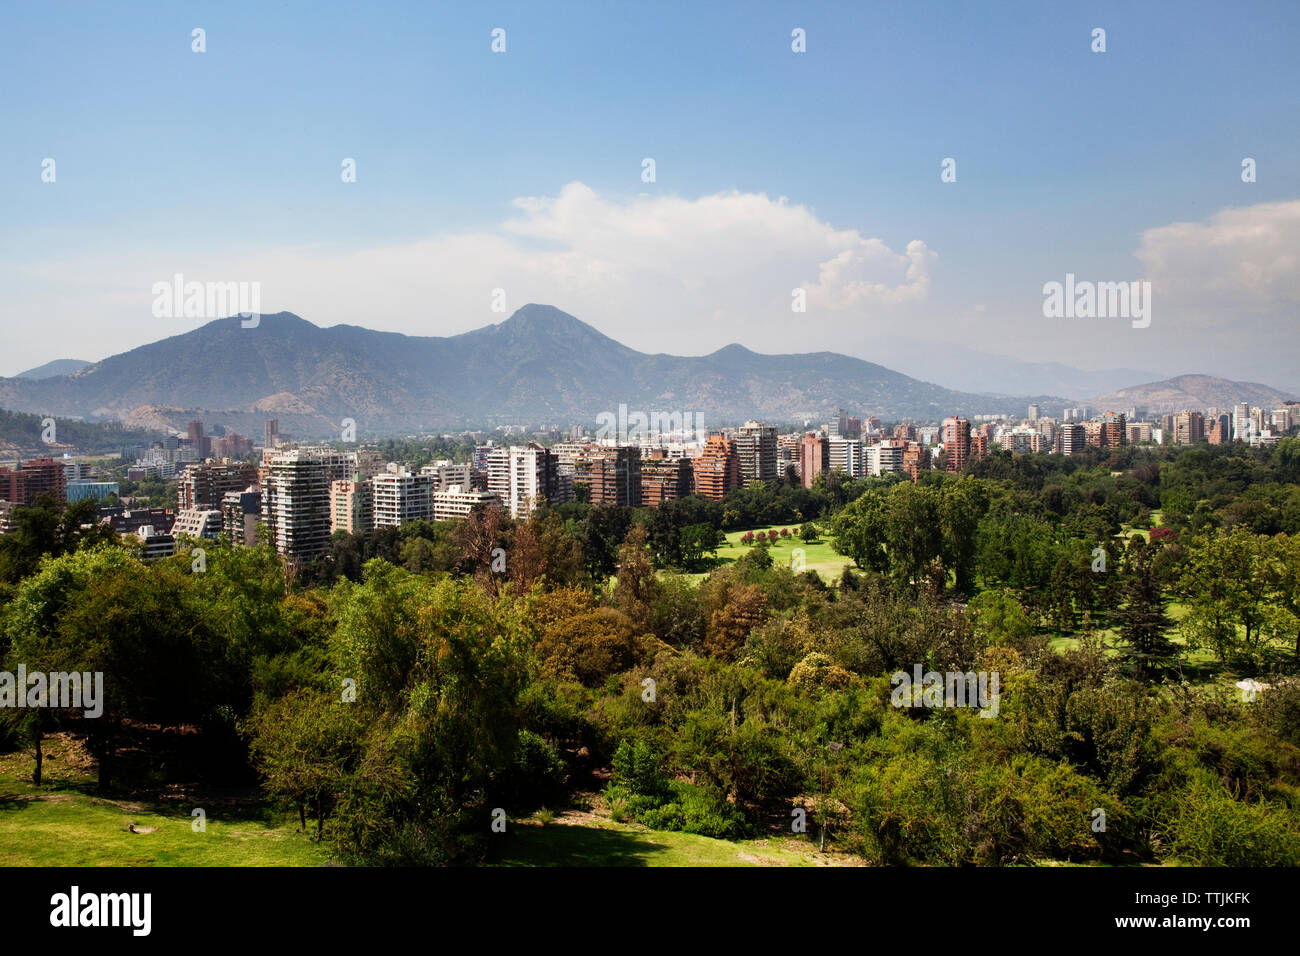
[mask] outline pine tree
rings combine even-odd
[[[1160,545],[1149,545],[1136,536],[1129,547],[1120,594],[1123,604],[1116,613],[1121,641],[1125,646],[1122,657],[1134,666],[1141,679],[1148,679],[1161,668],[1168,665],[1177,654],[1178,648],[1165,635],[1172,624],[1166,614],[1160,587],[1154,569],[1154,560]]]

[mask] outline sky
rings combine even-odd
[[[0,376],[60,358],[95,360],[198,327],[216,316],[158,317],[154,284],[173,281],[258,283],[261,312],[292,311],[322,327],[343,323],[419,335],[451,335],[501,321],[526,302],[553,304],[640,351],[704,355],[734,341],[760,352],[839,351],[890,366],[905,339],[909,370],[946,345],[1084,369],[1141,368],[1162,376],[1197,372],[1300,389],[1300,3],[989,3],[435,3],[225,2],[3,4],[0,13],[0,319]],[[1044,315],[1045,285],[1070,275],[1078,282],[1151,282],[1148,317]]]

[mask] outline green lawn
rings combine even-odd
[[[643,827],[584,815],[584,819],[569,818],[569,822],[552,822],[544,826],[530,821],[511,823],[492,864],[502,866],[620,866],[643,867],[682,866],[814,866],[828,862],[845,863],[843,855],[820,855],[810,841],[774,837],[748,840],[729,841],[670,831],[652,831]]]
[[[332,863],[327,850],[296,830],[297,821],[258,804],[208,800],[205,832],[193,832],[192,804],[160,805],[96,797],[91,766],[80,747],[65,736],[47,738],[43,785],[38,789],[31,784],[33,757],[30,747],[0,757],[0,866],[318,866]],[[131,833],[127,827],[133,823],[138,830],[153,828],[152,832]]]
[[[751,529],[755,532],[789,528],[792,537],[780,540],[769,548],[774,564],[791,568],[795,550],[803,548],[804,570],[817,572],[827,583],[837,583],[845,566],[853,566],[852,559],[835,552],[831,546],[829,533],[824,531],[819,539],[807,544],[797,537],[798,524],[776,524],[769,528]],[[726,533],[726,544],[717,549],[717,555],[720,566],[732,563],[751,550],[754,546],[741,544],[740,540],[748,531],[742,530]],[[702,573],[692,576],[699,580],[706,575]]]

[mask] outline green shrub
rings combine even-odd
[[[638,821],[651,829],[680,831],[721,839],[738,839],[750,834],[750,827],[743,813],[711,788],[675,782],[672,786],[674,798],[658,807],[645,810],[637,814]]]
[[[1222,784],[1203,773],[1197,775],[1177,802],[1178,811],[1167,827],[1171,855],[1182,863],[1201,866],[1300,866],[1300,820],[1295,812],[1281,804],[1264,801],[1249,803],[1236,800]]]
[[[506,807],[517,813],[527,813],[545,804],[564,800],[565,764],[556,746],[532,731],[524,730],[519,733],[517,746],[511,763],[502,782],[502,798]]]
[[[640,739],[625,739],[620,743],[613,760],[612,786],[626,790],[631,795],[659,796],[667,791],[667,782],[662,772],[662,758],[649,744]]]

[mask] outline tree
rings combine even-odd
[[[910,584],[915,592],[926,578],[927,567],[934,558],[941,556],[943,545],[937,496],[934,489],[917,484],[904,483],[893,486],[885,511],[885,530],[891,570],[895,576]]]
[[[616,582],[614,592],[614,601],[640,631],[644,631],[649,628],[650,613],[658,592],[658,585],[647,544],[648,536],[644,526],[634,524],[620,548]]]
[[[493,600],[471,582],[448,579],[433,583],[382,563],[367,564],[365,581],[339,594],[339,624],[332,647],[337,677],[354,679],[357,719],[365,722],[364,749],[353,773],[344,775],[330,832],[332,842],[347,857],[380,864],[450,863],[474,851],[476,835],[486,831],[487,794],[508,770],[519,738],[518,700],[528,681],[530,630],[524,601]]]
[[[805,522],[800,527],[798,533],[800,538],[806,543],[811,543],[817,540],[818,534],[817,528],[811,522]]]
[[[973,620],[975,632],[983,642],[989,645],[1006,645],[1019,648],[1033,633],[1033,626],[1021,605],[1012,594],[1001,590],[993,590],[980,593],[968,603],[967,610]]]
[[[954,571],[956,591],[961,594],[969,594],[974,585],[978,525],[987,508],[987,496],[982,482],[973,478],[962,478],[943,484],[939,498],[939,520],[942,533],[942,552],[945,566]]]
[[[529,601],[530,616],[537,634],[536,650],[545,676],[578,681],[588,686],[597,686],[611,675],[628,669],[636,662],[639,649],[638,632],[631,619],[620,610],[608,607],[598,607],[592,594],[582,589],[570,587],[533,595]]]
[[[1171,624],[1166,612],[1155,567],[1155,557],[1161,545],[1148,545],[1139,534],[1131,539],[1124,564],[1120,591],[1123,604],[1116,613],[1121,641],[1125,646],[1123,657],[1134,665],[1140,678],[1147,679],[1176,656],[1178,648],[1165,636]]]
[[[1227,531],[1217,531],[1195,536],[1187,549],[1187,559],[1179,586],[1188,603],[1188,612],[1181,625],[1192,646],[1210,646],[1222,662],[1236,654],[1251,660],[1256,655],[1268,616],[1267,592],[1268,587],[1262,538],[1239,526]]]
[[[1294,644],[1293,658],[1300,662],[1300,537],[1279,534],[1263,542],[1265,581],[1271,595],[1272,603],[1280,614],[1275,615],[1272,624],[1274,630],[1281,631],[1287,624],[1291,625],[1290,634]],[[1296,442],[1296,448],[1300,451],[1300,442]]]
[[[722,603],[710,616],[705,644],[706,653],[725,660],[731,659],[745,642],[751,630],[766,621],[768,606],[767,597],[756,585],[726,584]]]
[[[492,567],[495,549],[504,547],[507,542],[505,537],[510,521],[503,509],[496,505],[475,510],[457,526],[454,536],[460,548],[462,566],[474,574],[486,591],[494,596],[498,594],[501,576],[494,573]]]
[[[841,510],[832,520],[833,541],[832,546],[836,552],[851,557],[859,569],[885,574],[889,567],[889,555],[886,550],[885,493],[880,490],[870,490]]]
[[[306,832],[306,809],[310,807],[317,822],[317,840],[323,835],[325,818],[332,810],[349,777],[357,771],[364,748],[364,724],[355,703],[345,701],[339,691],[298,689],[264,706],[249,722],[250,750],[255,765],[263,776],[268,791],[297,809],[300,819],[300,829]]]

